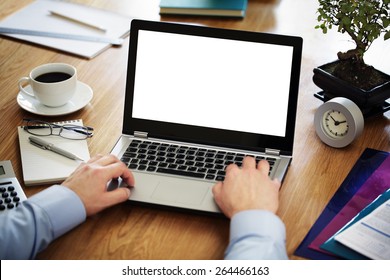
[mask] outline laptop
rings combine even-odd
[[[212,186],[218,181],[224,180],[226,166],[234,162],[240,166],[244,156],[253,156],[257,161],[267,159],[271,166],[270,177],[283,181],[292,159],[302,48],[302,39],[298,37],[213,28],[203,26],[139,20],[133,20],[131,26],[126,89],[122,134],[112,150],[132,171],[135,177],[135,187],[132,191],[131,201],[209,213],[221,213],[212,196]]]

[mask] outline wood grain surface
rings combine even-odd
[[[158,0],[118,0],[114,1],[94,0],[73,1],[143,19],[197,23],[217,27],[303,36],[304,44],[293,160],[280,192],[280,206],[278,214],[287,226],[287,250],[290,258],[299,259],[294,252],[365,148],[369,148],[390,151],[390,113],[367,121],[362,136],[345,149],[335,149],[326,146],[317,138],[313,124],[314,114],[321,102],[312,95],[320,90],[312,83],[313,68],[336,59],[336,52],[353,46],[348,37],[333,31],[326,35],[315,29],[317,0],[249,0],[248,9],[245,19],[231,19],[171,16],[159,17]],[[88,60],[0,35],[0,132],[0,160],[11,159],[18,179],[23,184],[19,147],[16,127],[22,124],[22,118],[31,117],[54,121],[82,118],[85,124],[95,127],[95,135],[88,142],[91,155],[109,153],[121,133],[127,62],[128,38],[123,46],[109,49],[92,60]],[[221,259],[228,243],[229,233],[229,223],[227,219],[134,205],[127,202],[106,210],[90,218],[84,223],[55,241],[44,251],[37,256],[41,259]],[[61,117],[39,117],[25,111],[17,105],[16,98],[18,93],[17,80],[28,73],[34,66],[50,62],[63,62],[73,64],[78,70],[79,80],[91,86],[95,94],[90,104],[80,111]],[[390,74],[390,44],[380,39],[373,44],[366,57],[367,62]],[[0,2],[0,20],[31,2],[27,0],[5,0]],[[48,186],[24,187],[26,194],[30,196]]]

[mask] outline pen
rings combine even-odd
[[[74,17],[67,15],[54,11],[50,11],[50,13],[54,16],[56,16],[62,18],[66,20],[72,21],[86,26],[100,30],[105,32],[106,30],[104,27],[78,19]]]
[[[84,161],[84,160],[73,154],[67,151],[55,146],[54,144],[47,142],[37,137],[31,136],[29,138],[31,144],[36,146],[42,149],[51,151],[71,159],[73,160],[77,160]]]

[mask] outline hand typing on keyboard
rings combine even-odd
[[[268,162],[264,160],[258,162],[257,166],[254,157],[245,157],[240,169],[236,164],[232,164],[227,167],[225,179],[223,182],[218,182],[213,188],[213,192],[216,202],[224,214],[229,218],[240,211],[257,209],[266,210],[276,213],[279,205],[279,190],[281,183],[277,180],[271,180],[268,175],[269,169],[270,167]]]
[[[87,215],[92,215],[106,208],[127,200],[130,195],[130,190],[127,188],[119,188],[109,192],[106,190],[108,182],[112,179],[121,177],[126,184],[131,187],[135,184],[133,175],[129,169],[121,162],[116,157],[111,155],[105,156],[96,156],[92,158],[86,163],[82,163],[62,184],[62,185],[70,188],[80,197],[85,207]]]

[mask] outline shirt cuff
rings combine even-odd
[[[256,234],[260,234],[264,236],[273,236],[277,240],[281,240],[285,241],[286,237],[285,228],[284,224],[278,216],[269,211],[263,210],[245,210],[247,211],[242,211],[234,215],[231,220],[230,229],[230,242],[241,239],[242,237],[253,233]]]
[[[232,217],[230,228],[230,240],[229,245],[225,253],[225,259],[278,259],[282,260],[288,258],[285,246],[286,234],[284,223],[280,219],[280,218],[271,212],[263,210],[246,210],[238,213]]]
[[[68,188],[60,185],[55,185],[42,191],[29,198],[29,202],[36,204],[44,210],[48,216],[52,225],[53,229],[54,238],[57,238],[75,227],[85,221],[86,217],[86,210],[81,200],[75,192]]]

